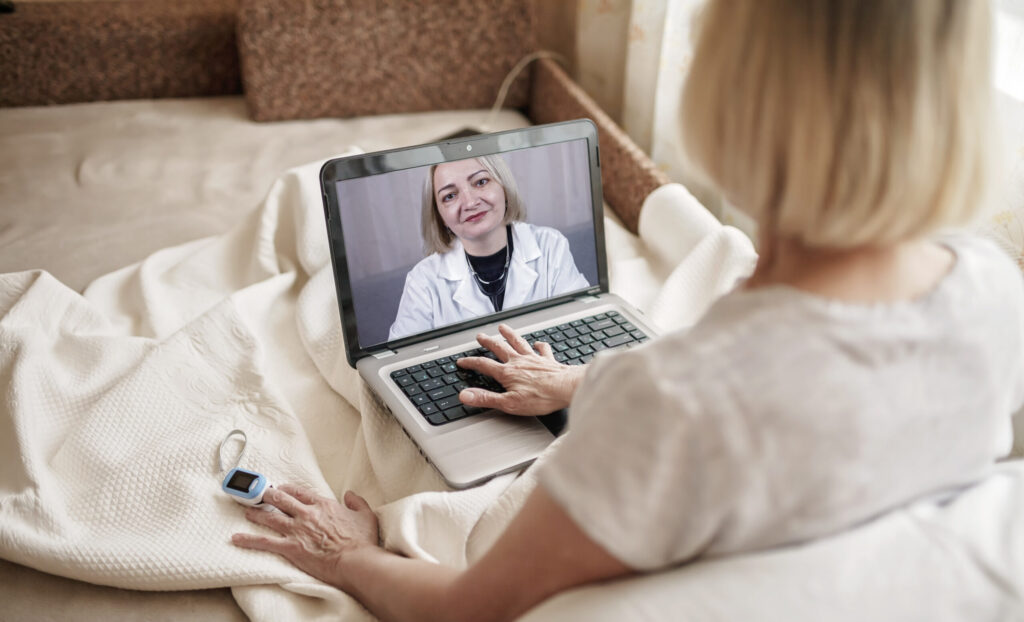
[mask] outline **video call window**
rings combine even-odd
[[[340,181],[336,185],[359,344],[365,348],[598,285],[598,274],[587,142],[578,140]]]

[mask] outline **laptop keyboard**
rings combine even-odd
[[[501,393],[505,389],[493,378],[456,366],[457,359],[472,356],[482,356],[498,361],[496,355],[481,347],[392,371],[391,377],[428,422],[436,426],[456,421],[488,410],[464,405],[458,400],[458,395],[464,388],[477,387]],[[572,365],[588,363],[598,351],[626,348],[636,344],[646,342],[650,337],[616,311],[609,311],[522,335],[532,347],[538,340],[550,343],[556,361]]]

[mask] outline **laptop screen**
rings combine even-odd
[[[572,140],[382,172],[333,181],[359,348],[365,349],[599,286],[599,269],[591,163],[586,138]]]

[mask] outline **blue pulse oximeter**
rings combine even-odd
[[[253,506],[260,505],[263,501],[263,497],[266,489],[271,487],[267,479],[261,474],[241,468],[233,468],[225,477],[222,483],[222,490],[242,505]]]

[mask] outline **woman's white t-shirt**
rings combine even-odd
[[[571,407],[568,434],[538,466],[539,482],[591,538],[624,563],[638,569],[654,569],[696,557],[747,551],[816,538],[857,524],[919,496],[974,481],[1012,446],[1011,414],[1024,402],[1024,278],[1004,254],[987,242],[964,236],[943,240],[957,255],[952,271],[925,297],[906,303],[863,305],[837,303],[781,286],[733,292],[714,305],[700,323],[687,332],[668,335],[631,350],[596,359]]]

